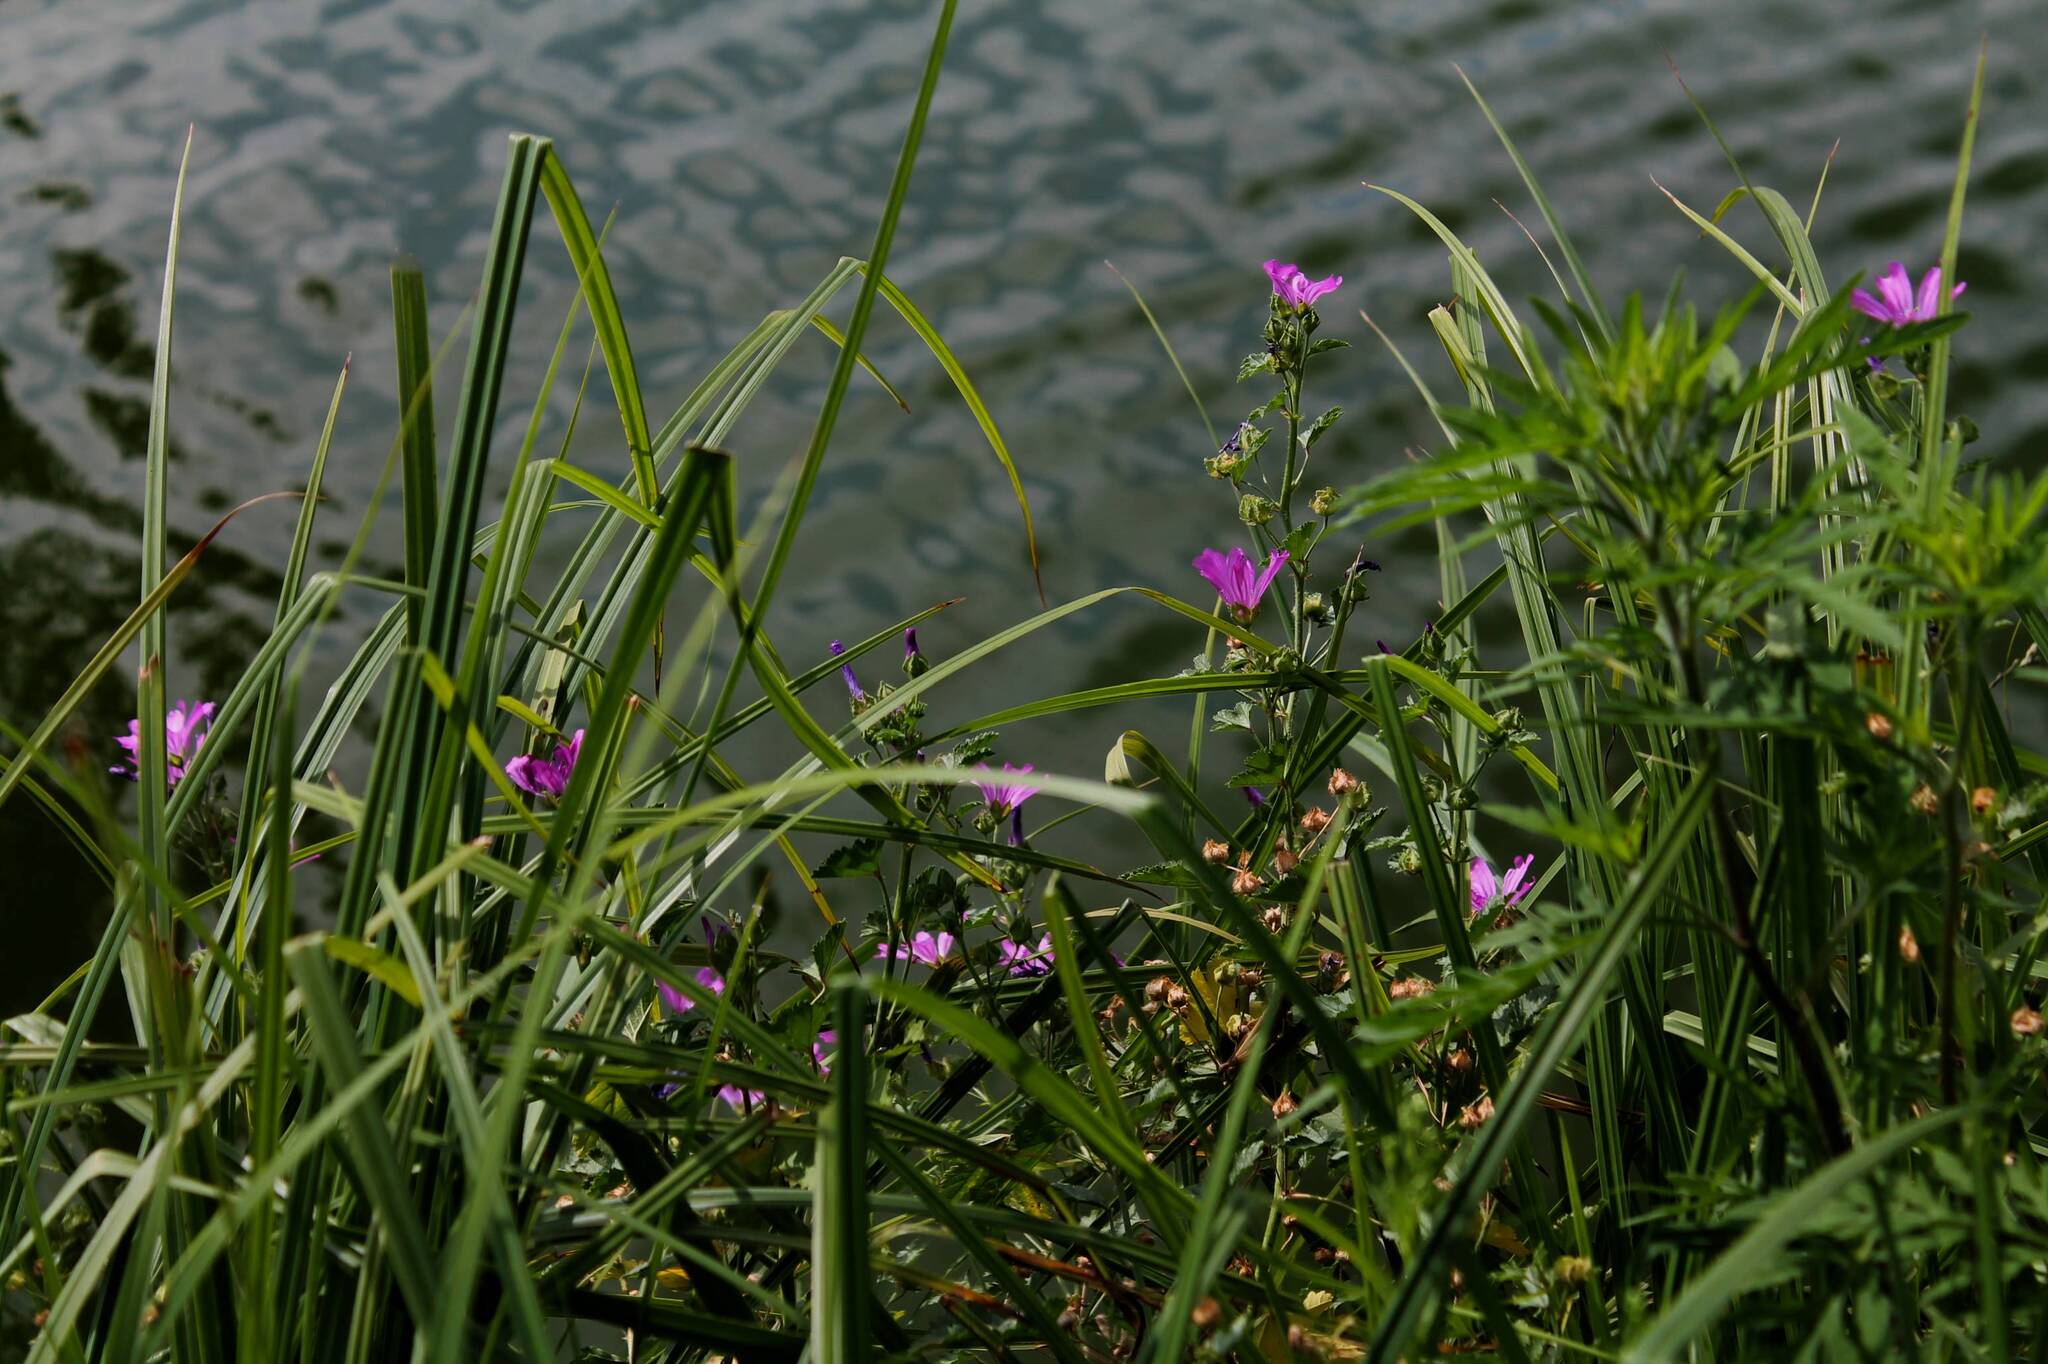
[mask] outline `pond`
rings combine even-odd
[[[2048,429],[2048,285],[2027,250],[2048,210],[2047,30],[2027,0],[1945,5],[1798,0],[1587,5],[1451,0],[1422,5],[1017,2],[963,4],[891,271],[939,327],[986,396],[1026,479],[1052,601],[1118,583],[1190,588],[1192,554],[1231,535],[1228,506],[1200,467],[1210,444],[1184,391],[1106,259],[1143,288],[1220,426],[1251,406],[1230,381],[1264,318],[1267,256],[1346,276],[1325,331],[1355,341],[1318,397],[1352,414],[1320,450],[1318,482],[1355,483],[1434,437],[1415,392],[1356,316],[1361,307],[1448,393],[1423,314],[1450,294],[1441,248],[1366,180],[1413,194],[1467,237],[1515,297],[1547,290],[1545,266],[1498,203],[1541,226],[1453,64],[1477,82],[1546,182],[1606,293],[1660,292],[1681,261],[1702,300],[1734,299],[1749,282],[1662,199],[1651,176],[1705,211],[1736,181],[1665,63],[1670,53],[1753,177],[1806,205],[1838,139],[1813,232],[1831,279],[1937,253],[1975,42],[1992,36],[1990,73],[1961,271],[1970,284],[1955,402],[1983,427],[1982,451],[2039,460]],[[594,217],[618,206],[606,249],[657,420],[765,311],[795,303],[840,255],[866,252],[937,7],[929,3],[505,4],[74,1],[7,6],[0,57],[0,717],[29,728],[134,602],[142,454],[166,229],[183,130],[195,126],[176,315],[171,512],[173,553],[245,496],[301,485],[337,371],[352,355],[318,550],[331,563],[360,525],[390,446],[395,405],[387,267],[403,251],[425,263],[436,333],[456,328],[476,280],[510,130],[553,136]],[[923,632],[939,655],[1037,610],[1014,499],[973,422],[916,338],[881,317],[869,353],[913,409],[907,416],[863,379],[839,431],[773,629],[795,664],[942,598],[965,598]],[[172,696],[219,695],[265,633],[292,518],[274,505],[242,516],[207,557],[173,613]],[[1200,645],[1185,623],[1136,604],[1074,615],[948,697],[946,722],[1032,695],[1177,670]],[[53,908],[93,902],[90,879],[40,815],[18,800],[0,814],[0,873],[17,916],[0,1006],[26,1008],[90,949],[85,919]],[[801,449],[832,354],[821,337],[800,350],[730,441],[756,500]],[[508,460],[574,287],[564,252],[540,224],[521,302],[522,347],[498,430]],[[1091,775],[1122,728],[1184,733],[1186,708],[1082,712],[1008,734],[1002,757]],[[1372,549],[1384,566],[1368,627],[1389,640],[1410,638],[1437,609],[1427,532]],[[624,468],[600,366],[570,451],[608,475]],[[132,682],[96,693],[81,729],[95,742],[126,727]],[[384,600],[361,595],[322,645],[337,660]],[[395,571],[401,532],[394,512],[371,528],[369,571]],[[554,395],[541,441],[560,442],[574,399],[574,377]],[[1738,206],[1729,226],[1763,253],[1760,221]]]

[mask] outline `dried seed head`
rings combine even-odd
[[[1467,1131],[1475,1130],[1493,1116],[1494,1108],[1492,1100],[1487,1096],[1481,1096],[1478,1100],[1462,1109],[1458,1119],[1460,1127]]]
[[[1997,792],[1992,786],[1976,787],[1971,795],[1971,805],[1974,812],[1978,814],[1990,813],[1997,804]]]
[[[1277,935],[1286,929],[1288,918],[1285,908],[1276,905],[1267,907],[1261,915],[1263,925],[1269,933]]]
[[[1166,994],[1165,1002],[1168,1007],[1176,1011],[1184,1011],[1189,1005],[1189,996],[1187,990],[1178,983],[1170,984]]]
[[[1230,852],[1228,844],[1222,841],[1213,839],[1205,842],[1202,849],[1202,855],[1205,861],[1211,864],[1220,865],[1228,863],[1230,859]]]
[[[1404,976],[1393,981],[1388,988],[1389,998],[1396,1001],[1422,997],[1434,992],[1434,983],[1426,978],[1413,976]]]
[[[1254,895],[1263,887],[1263,882],[1257,874],[1247,869],[1239,869],[1232,878],[1232,889],[1235,894],[1241,897]]]
[[[1276,876],[1283,877],[1291,873],[1299,865],[1299,857],[1291,850],[1283,846],[1275,850],[1272,861]]]
[[[1214,1329],[1222,1320],[1222,1309],[1214,1298],[1205,1298],[1191,1310],[1191,1323],[1197,1330],[1206,1332]]]
[[[1471,1069],[1473,1062],[1471,1054],[1463,1048],[1453,1050],[1446,1058],[1445,1063],[1448,1070],[1459,1075]]]
[[[1902,926],[1898,935],[1897,946],[1900,959],[1909,965],[1918,963],[1921,958],[1921,949],[1910,926]]]
[[[1323,831],[1331,821],[1331,814],[1320,807],[1311,807],[1300,817],[1299,826],[1308,836],[1313,837]]]
[[[1276,1120],[1283,1119],[1295,1112],[1299,1106],[1298,1102],[1290,1092],[1284,1090],[1272,1102],[1271,1109],[1273,1116]]]
[[[2031,1008],[2023,1005],[2013,1011],[2010,1017],[2010,1026],[2016,1036],[2029,1037],[2041,1034],[2044,1028],[2043,1015]]]
[[[1889,740],[1892,736],[1894,728],[1891,718],[1878,711],[1871,711],[1866,716],[1865,725],[1869,734],[1880,742]]]
[[[1331,796],[1341,798],[1359,789],[1360,784],[1357,778],[1344,769],[1340,767],[1332,770],[1328,783],[1328,791]]]
[[[1923,783],[1914,789],[1909,798],[1909,806],[1917,813],[1930,816],[1936,813],[1939,807],[1939,798],[1930,786]]]
[[[1162,975],[1154,977],[1147,982],[1144,993],[1147,1000],[1155,1003],[1164,1001],[1173,987],[1173,983],[1169,977]]]

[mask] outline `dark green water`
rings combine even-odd
[[[1423,315],[1450,292],[1440,249],[1366,178],[1423,199],[1476,246],[1512,297],[1539,292],[1548,276],[1496,198],[1534,223],[1524,192],[1451,68],[1462,63],[1514,131],[1574,229],[1603,291],[1658,290],[1684,265],[1703,304],[1735,296],[1748,280],[1662,201],[1652,175],[1704,210],[1734,182],[1665,66],[1671,53],[1756,178],[1803,204],[1839,138],[1814,236],[1832,278],[1936,254],[1975,41],[1991,35],[1991,72],[1961,272],[1971,285],[1956,401],[1982,424],[1985,450],[2039,459],[2048,427],[2048,284],[2035,262],[2048,209],[2048,29],[2036,0],[1952,4],[1797,2],[1415,5],[965,1],[891,271],[945,333],[986,395],[1028,480],[1054,600],[1117,583],[1190,589],[1192,553],[1231,535],[1231,511],[1201,472],[1203,429],[1104,258],[1142,283],[1221,425],[1251,403],[1229,381],[1263,318],[1268,255],[1347,276],[1327,329],[1359,341],[1310,398],[1351,412],[1322,451],[1327,482],[1361,479],[1433,435],[1407,383],[1354,317],[1363,304],[1448,391]],[[171,517],[175,553],[243,497],[301,483],[336,371],[351,352],[355,366],[328,475],[325,559],[352,535],[390,443],[394,400],[386,270],[397,251],[424,259],[437,329],[451,328],[475,283],[509,130],[553,135],[593,214],[620,207],[607,247],[656,419],[766,310],[794,303],[840,254],[865,252],[937,8],[933,3],[469,4],[368,0],[314,5],[11,0],[0,22],[0,717],[30,727],[135,601],[137,507],[165,232],[183,129],[196,124],[177,313]],[[924,633],[941,654],[1034,609],[1013,500],[973,426],[916,340],[884,318],[870,351],[915,408],[907,417],[865,385],[844,420],[774,623],[783,650],[801,661],[942,597],[968,599]],[[172,696],[222,695],[266,630],[292,513],[272,505],[239,520],[181,594],[173,619]],[[41,818],[21,799],[0,814],[0,897],[12,919],[0,1006],[22,1007],[86,952],[95,885]],[[942,722],[1037,693],[1177,670],[1200,643],[1183,623],[1135,606],[1112,606],[1064,621],[942,703]],[[823,340],[798,355],[732,440],[757,492],[800,450],[831,356]],[[507,459],[574,285],[546,226],[539,228],[521,304],[524,342],[499,431]],[[1142,726],[1171,747],[1187,722],[1179,708],[1076,715],[1009,734],[1004,757],[1090,774],[1122,728]],[[1436,610],[1428,540],[1376,545],[1386,569],[1366,632],[1405,640]],[[600,376],[573,450],[592,468],[621,465]],[[133,706],[126,680],[94,695],[79,733],[109,753]],[[321,645],[337,661],[382,601],[364,597]],[[372,568],[397,563],[400,527],[387,516],[372,539]],[[542,441],[560,440],[572,391],[564,387]],[[773,748],[735,754],[755,774],[780,766]],[[1739,210],[1730,224],[1762,253],[1761,224]]]

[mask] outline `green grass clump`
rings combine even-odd
[[[1268,394],[1208,463],[1273,590],[1194,602],[1142,587],[1096,590],[942,658],[907,648],[901,683],[874,686],[874,658],[932,610],[795,668],[770,637],[771,608],[881,302],[924,339],[981,425],[1032,529],[1010,453],[955,356],[884,272],[953,15],[947,0],[874,246],[753,330],[656,426],[594,228],[550,143],[514,138],[459,384],[442,375],[417,267],[393,270],[401,406],[384,479],[403,494],[404,581],[307,562],[343,375],[303,495],[273,630],[197,744],[166,739],[167,603],[206,549],[170,559],[163,510],[177,234],[174,211],[149,447],[140,605],[44,720],[8,736],[0,799],[33,800],[113,883],[101,950],[10,1031],[0,1221],[11,1328],[31,1361],[858,1360],[1508,1359],[2019,1358],[2048,1330],[2048,1146],[2040,1139],[2048,759],[2006,719],[2048,633],[2048,488],[1968,461],[1969,424],[1945,410],[1951,312],[1866,338],[1783,195],[1748,182],[1701,225],[1756,279],[1749,296],[1706,316],[1681,297],[1609,309],[1531,177],[1565,272],[1526,326],[1467,247],[1411,200],[1448,249],[1453,302],[1431,313],[1457,403],[1396,354],[1443,433],[1434,450],[1362,488],[1313,487],[1318,443],[1343,414],[1308,401],[1359,363],[1315,310],[1276,299],[1240,378]],[[1197,667],[974,716],[941,710],[962,674],[1066,618],[1129,595],[1181,616]],[[811,442],[756,527],[736,523],[733,427],[792,346],[816,328],[839,348]],[[543,203],[582,283],[510,466],[492,454],[522,267]],[[1171,697],[1193,707],[1180,751],[1125,731],[1099,779],[985,771],[1003,732],[1044,716]],[[1443,605],[1422,638],[1381,646],[1357,620],[1372,573],[1357,528],[1435,527]],[[616,483],[539,444],[560,362],[586,328],[614,397],[630,473]],[[65,743],[72,712],[132,645],[142,656],[135,820],[115,816],[101,754]],[[386,607],[314,705],[302,671],[344,596]],[[753,726],[780,726],[806,755],[781,773],[742,774],[722,752]],[[1057,851],[1067,816],[1127,829],[1132,865],[1101,868]],[[1771,266],[1723,223],[1742,204],[1761,210]],[[553,582],[533,570],[545,537],[578,534]],[[1941,266],[1954,279],[1967,133]],[[316,911],[303,863],[322,856],[332,916]],[[1513,621],[1509,642],[1478,643],[1482,613]],[[1481,849],[1549,848],[1494,870]],[[799,887],[775,919],[770,872]]]

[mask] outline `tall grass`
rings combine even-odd
[[[0,800],[28,799],[118,876],[97,954],[9,1029],[0,1249],[28,1360],[915,1359],[1665,1359],[2022,1357],[2048,1326],[2048,1184],[2041,1136],[2044,754],[2008,728],[2004,690],[2040,681],[2048,488],[1973,464],[1945,396],[1953,313],[1864,339],[1789,199],[1749,180],[1697,223],[1757,285],[1718,312],[1602,300],[1556,212],[1501,130],[1567,268],[1529,326],[1443,222],[1401,197],[1447,247],[1454,300],[1429,317],[1447,368],[1394,355],[1443,431],[1427,457],[1358,489],[1310,489],[1319,440],[1343,414],[1308,402],[1364,364],[1316,313],[1277,299],[1240,377],[1268,393],[1209,464],[1256,558],[1289,554],[1263,603],[1110,587],[1055,605],[944,659],[907,647],[902,682],[876,685],[876,659],[929,611],[798,668],[770,636],[778,588],[872,332],[894,314],[925,341],[982,427],[1033,531],[1011,454],[959,361],[886,271],[954,9],[946,0],[873,246],[756,327],[656,426],[594,225],[548,141],[514,137],[457,382],[435,348],[417,267],[393,270],[400,406],[383,480],[403,497],[405,581],[341,564],[307,575],[342,376],[305,487],[273,630],[193,751],[166,739],[167,605],[208,543],[170,564],[162,514],[179,203],[172,210],[136,611],[0,768]],[[959,678],[1058,621],[1127,594],[1180,616],[1204,666],[975,715],[943,710]],[[839,349],[810,443],[756,526],[737,523],[734,426],[798,340],[821,329]],[[1126,731],[1099,779],[982,771],[1004,734],[1051,714],[1191,697],[1185,747]],[[1423,638],[1371,649],[1358,527],[1437,526],[1443,606]],[[581,283],[518,438],[496,428],[525,255],[560,238]],[[540,445],[562,359],[587,331],[602,357],[631,473],[618,484]],[[65,736],[83,696],[140,649],[136,814],[118,817],[100,753]],[[384,612],[317,700],[304,668],[345,597]],[[1100,868],[1058,852],[1068,816],[1127,827],[1133,866]],[[781,773],[741,773],[722,750],[759,725],[784,728],[806,755]],[[768,921],[769,871],[796,879],[812,929]],[[333,917],[316,916],[298,866],[318,854],[335,874]],[[1479,854],[1552,848],[1492,894]],[[1953,280],[1970,145],[1966,131],[1942,265]],[[565,570],[542,581],[537,547],[573,533]],[[1479,641],[1483,609],[1513,614],[1517,639]],[[371,751],[347,780],[329,777],[350,735]]]

